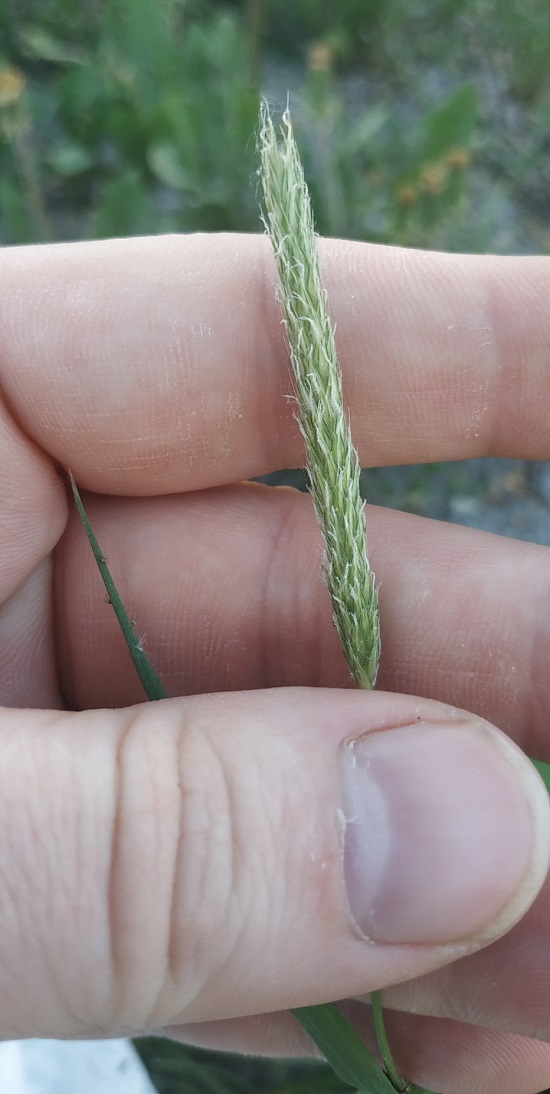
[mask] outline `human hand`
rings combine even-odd
[[[549,805],[537,775],[508,738],[536,757],[547,760],[547,550],[383,510],[368,510],[370,558],[380,584],[383,650],[378,693],[351,690],[322,575],[322,543],[308,496],[239,481],[303,461],[269,245],[261,237],[199,236],[4,250],[0,275],[3,480],[0,495],[0,809],[3,837],[0,853],[0,1036],[74,1036],[156,1029],[202,1045],[301,1055],[312,1048],[285,1008],[357,996],[385,985],[391,1043],[401,1074],[439,1091],[530,1094],[550,1083],[549,932]],[[321,255],[356,442],[364,465],[495,455],[545,459],[550,450],[546,402],[550,332],[545,293],[546,259],[469,259],[322,240]],[[86,540],[57,472],[71,467],[119,589],[169,694],[189,697],[145,705]],[[352,1002],[346,1008],[362,1028],[366,1009]],[[346,864],[353,923],[345,893],[343,857]],[[351,865],[352,840],[362,869]]]

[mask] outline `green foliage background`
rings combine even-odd
[[[290,99],[320,233],[448,249],[546,251],[549,242],[544,203],[550,103],[546,60],[550,50],[550,5],[544,0],[350,0],[234,0],[223,5],[212,0],[4,0],[0,7],[0,240],[7,243],[172,231],[258,230],[255,137],[259,92],[264,91],[276,109]]]
[[[550,166],[550,4],[545,0],[277,0],[22,0],[0,2],[0,243],[5,244],[177,231],[259,231],[255,139],[260,92],[281,110],[289,97],[320,233],[450,250],[544,253],[550,249],[547,206]],[[182,1047],[163,1039],[143,1038],[136,1044],[161,1094],[248,1094],[260,1090],[289,1094],[344,1090],[329,1070],[319,1063],[248,1060]],[[382,478],[382,497],[394,485]],[[406,488],[418,492],[416,478]]]

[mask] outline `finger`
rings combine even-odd
[[[56,654],[52,596],[52,560],[48,556],[11,597],[0,608],[0,706],[46,708],[63,706],[57,675]]]
[[[500,1031],[518,1033],[528,1038],[550,1039],[550,1026],[548,1014],[548,1000],[550,980],[550,962],[547,942],[550,919],[550,881],[548,877],[534,904],[520,924],[488,948],[446,969],[391,988],[383,993],[386,1006],[429,1016],[450,1018],[473,1025],[484,1025]]]
[[[33,442],[26,438],[0,400],[0,465],[2,469],[0,480],[0,606],[14,594],[51,550],[62,534],[67,515],[66,495],[49,461]],[[0,344],[0,359],[3,354]]]
[[[550,1080],[550,1045],[515,1035],[503,1035],[491,1030],[395,1012],[386,1012],[385,1023],[399,1074],[427,1089],[447,1094],[531,1094],[546,1089]],[[168,1036],[199,1047],[257,1055],[300,1057],[318,1054],[312,1042],[287,1012],[242,1019],[170,1028],[165,1031]],[[369,1008],[347,1001],[340,1005],[373,1053],[379,1056]]]
[[[399,1074],[427,1089],[447,1094],[532,1094],[546,1088],[550,1079],[550,1045],[515,1035],[502,1035],[490,1030],[395,1012],[386,1012],[385,1022]],[[168,1028],[164,1032],[171,1038],[203,1048],[265,1056],[305,1057],[319,1054],[312,1042],[290,1014],[283,1012],[220,1022]],[[378,1059],[379,1053],[374,1033],[370,1009],[348,1000],[339,1005]]]
[[[550,1045],[514,1035],[503,1035],[491,1030],[466,1026],[459,1023],[389,1012],[386,1025],[389,1039],[399,1072],[424,1087],[446,1094],[510,1094],[533,1094],[546,1088],[550,1079]],[[372,1023],[370,1017],[361,1016],[353,1003],[349,1009],[357,1021],[359,1030],[364,1031],[372,1042]]]
[[[208,235],[125,240],[5,250],[0,275],[0,355],[2,382],[16,417],[33,438],[64,465],[70,465],[83,485],[97,491],[139,494],[160,493],[215,485],[303,463],[303,447],[294,416],[287,350],[276,297],[275,269],[267,240],[259,236]],[[550,322],[546,305],[550,267],[545,258],[500,258],[435,254],[326,239],[320,242],[321,259],[340,355],[355,441],[364,465],[457,459],[488,454],[546,459],[550,451],[550,426],[547,413]]]
[[[272,1010],[348,995],[425,971],[480,946],[511,926],[532,902],[547,872],[550,842],[550,805],[541,781],[523,755],[493,727],[435,703],[381,694],[277,689],[270,692],[213,696],[84,714],[5,711],[0,714],[0,803],[3,837],[0,853],[3,899],[0,911],[0,1030],[2,1036],[66,1036],[152,1028]]]
[[[289,685],[345,687],[352,684],[332,621],[332,610],[322,573],[323,545],[308,496],[296,492],[249,485],[165,499],[99,501],[88,495],[89,514],[122,596],[171,695]],[[426,695],[478,713],[506,731],[532,756],[550,760],[546,677],[550,650],[549,598],[550,554],[545,548],[381,509],[368,508],[367,519],[371,562],[381,589],[382,653],[379,686],[388,690]],[[73,514],[56,559],[57,634],[65,693],[73,706],[121,705],[142,700],[143,695],[78,518]]]

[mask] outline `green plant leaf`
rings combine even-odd
[[[73,474],[69,472],[71,486],[76,506],[89,541],[109,598],[130,653],[135,667],[148,699],[153,700],[164,699],[168,697],[163,685],[143,649],[141,641],[125,609],[104,557],[87,516]]]
[[[424,162],[438,160],[452,150],[458,147],[469,146],[477,119],[478,100],[476,91],[472,84],[464,84],[438,109],[429,115],[425,123],[425,134],[422,149],[422,158]]]
[[[160,1094],[205,1094],[205,1090],[212,1094],[210,1087],[217,1079],[219,1094],[256,1094],[260,1091],[266,1094],[349,1094],[349,1085],[338,1079],[328,1064],[311,1059],[285,1059],[257,1057],[215,1050],[200,1049],[158,1036],[135,1038],[134,1046]]]
[[[400,1077],[393,1058],[388,1039],[385,1024],[383,1012],[381,992],[377,990],[371,993],[371,1001],[375,1033],[377,1042],[382,1056],[386,1073],[396,1091],[403,1093],[407,1090],[408,1084]]]
[[[84,52],[72,44],[64,41],[49,31],[39,26],[29,26],[20,30],[19,36],[22,47],[29,56],[42,60],[60,64],[83,64],[85,57]]]
[[[542,778],[550,795],[550,764],[538,760],[532,759],[532,762],[536,768]]]
[[[53,147],[47,158],[48,165],[59,175],[66,178],[73,177],[89,169],[94,165],[95,159],[91,151],[83,144],[68,140],[63,143]]]
[[[335,1004],[322,1004],[317,1006],[296,1008],[291,1012],[321,1050],[337,1075],[346,1082],[360,1094],[395,1094],[395,1089],[389,1078],[381,1069],[357,1033]]]
[[[128,168],[116,177],[109,179],[104,183],[101,200],[96,208],[93,222],[94,234],[99,238],[151,233],[156,225],[149,194],[143,177],[137,169]]]
[[[190,187],[189,172],[184,168],[177,148],[170,141],[157,141],[150,146],[147,152],[147,161],[151,170],[160,181],[171,188],[183,190]]]

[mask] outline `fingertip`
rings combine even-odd
[[[536,896],[547,874],[550,848],[550,802],[540,777],[523,753],[499,731],[483,721],[465,715],[457,720],[416,724],[366,734],[349,742],[341,755],[346,818],[345,871],[351,910],[360,932],[377,943],[456,946],[462,943],[472,950],[502,935],[523,915]]]

